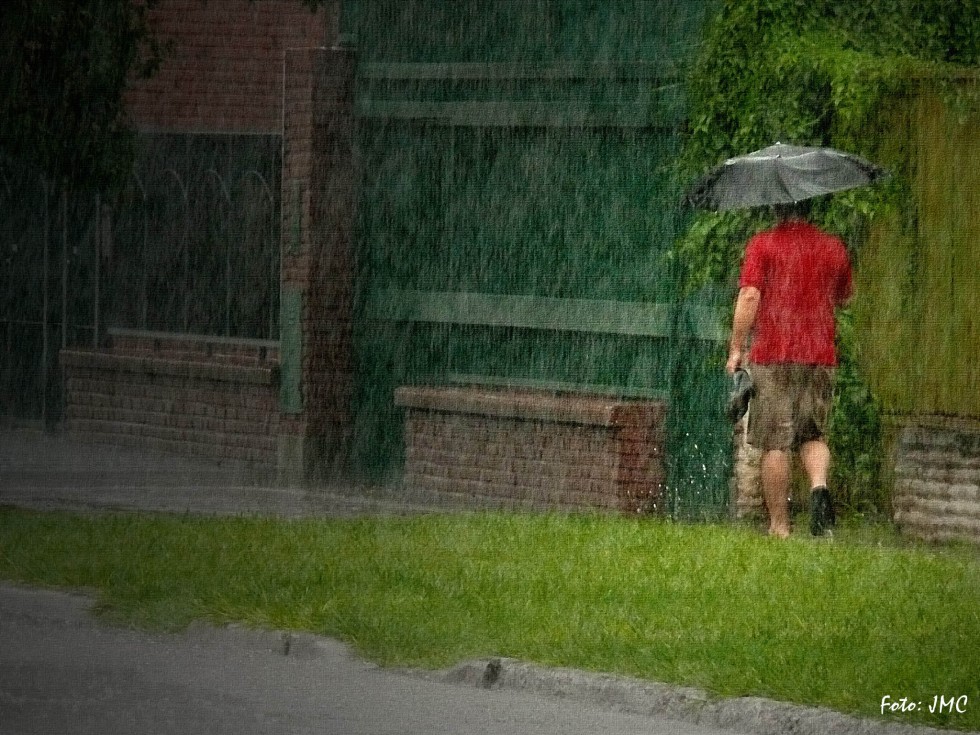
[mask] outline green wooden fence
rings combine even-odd
[[[681,298],[682,266],[665,257],[684,220],[673,166],[684,121],[683,71],[707,7],[702,2],[460,2],[363,0],[345,7],[345,34],[358,50],[358,144],[363,176],[357,237],[359,252],[357,341],[359,362],[354,464],[380,474],[399,472],[402,419],[390,400],[397,384],[459,382],[531,386],[633,397],[665,397],[670,401],[669,481],[674,512],[687,517],[724,513],[731,453],[730,430],[720,415],[725,386],[719,356],[718,302],[716,297]]]
[[[855,315],[862,367],[887,412],[907,416],[938,415],[980,419],[980,227],[980,114],[975,110],[956,111],[933,90],[942,83],[962,85],[964,92],[980,90],[980,74],[965,74],[959,79],[924,80],[920,90],[888,111],[888,134],[881,144],[886,154],[909,172],[911,206],[879,219],[857,264]]]

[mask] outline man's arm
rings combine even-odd
[[[726,369],[729,374],[733,374],[743,361],[747,342],[757,315],[761,294],[758,288],[751,286],[747,286],[740,289],[735,307],[728,359]]]

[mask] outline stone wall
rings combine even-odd
[[[766,517],[767,513],[763,499],[760,481],[760,473],[761,451],[747,443],[745,432],[746,423],[744,419],[735,425],[734,438],[734,467],[731,496],[733,504],[733,514],[738,519],[756,519]]]
[[[897,440],[895,459],[894,519],[904,533],[910,536],[931,541],[959,540],[980,543],[980,424],[943,421],[938,425],[928,426],[914,425],[901,428]]]
[[[275,467],[278,429],[278,349],[275,342],[148,334],[138,335],[113,335],[109,348],[62,350],[60,357],[65,376],[65,430],[70,434],[90,440],[214,458],[238,460],[268,467]]]
[[[634,401],[526,390],[468,387],[399,387],[394,402],[406,410],[405,436],[406,446],[405,483],[411,488],[560,508],[604,508],[629,513],[663,511],[665,403],[652,401]]]

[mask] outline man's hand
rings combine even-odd
[[[726,366],[726,370],[729,375],[733,375],[738,368],[742,366],[743,354],[741,350],[731,348]]]

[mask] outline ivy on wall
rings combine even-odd
[[[682,180],[692,180],[725,158],[754,150],[778,141],[803,145],[831,145],[865,155],[887,165],[900,163],[897,156],[880,161],[880,111],[920,77],[942,78],[950,69],[980,64],[980,0],[885,0],[873,3],[841,3],[836,0],[726,0],[706,28],[704,41],[689,78],[689,126],[680,163]],[[696,285],[729,280],[740,257],[743,237],[764,221],[765,212],[701,214],[678,245]],[[817,202],[817,218],[859,246],[860,226],[896,191],[877,187]],[[893,187],[902,185],[901,176],[896,176]]]
[[[887,184],[815,200],[813,216],[817,224],[843,237],[857,257],[872,220],[885,211],[906,210],[910,193],[904,152],[884,135],[884,108],[899,101],[923,78],[939,80],[952,76],[949,72],[980,65],[980,0],[882,0],[871,3],[844,3],[837,0],[724,0],[705,30],[704,41],[689,78],[689,125],[679,166],[682,181],[692,181],[723,159],[779,142],[807,145],[828,145],[861,154],[891,169],[895,175]],[[857,368],[856,353],[861,343],[849,313],[843,312],[839,325],[840,354],[831,445],[835,457],[837,499],[857,510],[887,511],[887,490],[881,484],[882,440],[880,407]],[[675,246],[674,255],[685,262],[691,288],[712,284],[734,288],[746,238],[772,221],[768,212],[759,210],[698,214]],[[951,84],[945,91],[951,97],[958,93]]]

